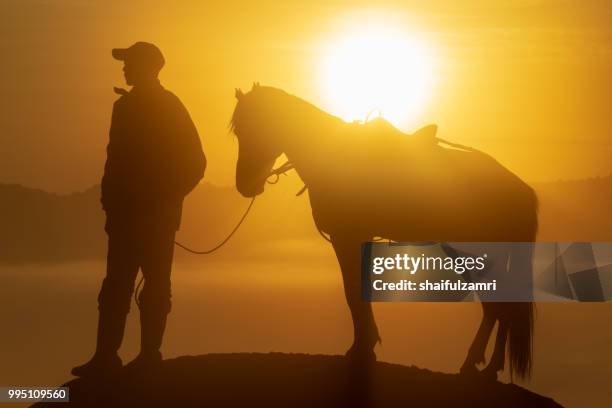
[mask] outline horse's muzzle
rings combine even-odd
[[[260,184],[258,183],[243,183],[237,182],[236,187],[239,193],[244,197],[251,198],[261,194],[264,192],[264,186],[265,182]]]

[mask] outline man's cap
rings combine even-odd
[[[151,43],[143,42],[138,42],[127,48],[116,48],[112,50],[112,55],[115,59],[126,62],[131,62],[151,67],[152,69],[159,70],[164,66],[165,60],[161,52],[158,47]]]

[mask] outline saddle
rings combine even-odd
[[[378,130],[390,132],[395,132],[406,136],[415,147],[424,149],[441,148],[440,144],[450,148],[470,152],[474,152],[483,153],[475,148],[448,141],[437,137],[438,126],[434,124],[427,125],[421,128],[412,134],[406,134],[399,131],[389,122],[381,117],[375,119],[363,125],[363,126],[377,129]]]
[[[365,131],[374,131],[375,133],[391,135],[400,135],[412,144],[413,143],[419,147],[435,147],[439,140],[436,136],[437,132],[437,125],[433,124],[428,125],[421,128],[412,134],[407,134],[402,132],[396,128],[388,121],[380,117],[378,117],[362,125]]]

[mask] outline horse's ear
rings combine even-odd
[[[253,82],[252,89],[258,88],[260,86],[259,83],[260,82]]]
[[[236,88],[235,91],[235,96],[237,100],[240,100],[244,95],[240,88]]]

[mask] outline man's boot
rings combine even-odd
[[[133,371],[145,371],[161,366],[162,356],[160,350],[166,325],[167,314],[162,312],[147,310],[140,310],[141,334],[141,350],[139,355],[132,361],[126,365],[126,369]]]
[[[80,377],[101,376],[117,373],[122,367],[122,362],[117,353],[122,343],[127,315],[126,313],[113,310],[100,310],[99,314],[96,352],[90,361],[82,365],[73,368],[71,372],[74,376]]]

